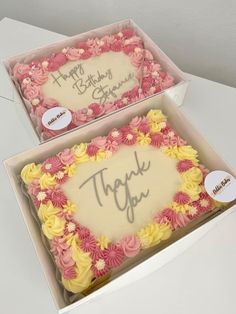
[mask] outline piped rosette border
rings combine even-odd
[[[151,52],[145,48],[142,39],[134,34],[134,29],[128,28],[121,31],[115,34],[103,36],[102,38],[91,38],[86,41],[80,41],[73,47],[66,47],[59,52],[53,53],[47,57],[27,63],[17,63],[13,69],[13,76],[17,81],[23,98],[26,104],[29,104],[31,118],[36,124],[36,129],[40,134],[41,139],[48,139],[66,131],[85,124],[90,121],[116,110],[124,107],[127,105],[159,92],[174,85],[174,78],[169,74],[163,71],[160,64],[154,58]],[[76,111],[70,110],[72,115],[72,121],[67,127],[57,131],[51,130],[45,127],[42,123],[42,116],[48,110],[54,107],[59,107],[62,105],[55,99],[45,98],[43,94],[42,87],[47,81],[50,72],[56,71],[69,61],[86,60],[110,51],[115,52],[123,52],[129,56],[131,64],[137,69],[137,73],[136,77],[139,83],[139,85],[124,93],[120,99],[102,104],[94,102],[86,107]]]
[[[42,225],[42,230],[48,241],[57,266],[61,274],[61,280],[66,290],[75,293],[81,292],[90,286],[95,279],[102,277],[121,265],[127,259],[138,255],[140,251],[151,247],[170,237],[173,231],[186,226],[191,221],[212,210],[215,206],[214,202],[205,191],[203,184],[204,177],[209,172],[203,165],[199,164],[197,151],[187,144],[168,123],[165,115],[159,110],[150,110],[147,115],[133,118],[130,123],[119,129],[112,129],[107,136],[93,138],[90,143],[81,143],[48,158],[41,164],[29,163],[21,170],[21,177],[33,202]],[[126,235],[117,242],[113,242],[104,235],[96,238],[92,231],[75,219],[76,204],[71,203],[60,187],[75,174],[77,168],[81,163],[90,162],[98,162],[112,157],[122,145],[138,145],[150,145],[160,150],[169,157],[176,160],[176,167],[181,177],[181,183],[173,198],[172,202],[168,204],[163,208],[158,210],[149,224],[140,229],[137,233]]]

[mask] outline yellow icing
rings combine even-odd
[[[150,129],[152,133],[155,133],[160,132],[163,127],[163,124],[155,121],[152,121],[150,124]]]
[[[81,163],[89,161],[89,157],[87,153],[86,154],[87,147],[87,143],[82,143],[78,145],[74,145],[72,149],[72,150],[74,153],[76,158],[76,162],[79,163]]]
[[[138,135],[137,140],[140,145],[149,145],[151,143],[151,139],[149,135],[150,134],[145,134],[141,132],[139,132]]]
[[[35,163],[32,163],[25,165],[21,172],[21,177],[25,184],[29,185],[34,179],[39,179],[42,174],[40,165],[36,165]]]
[[[105,236],[101,236],[97,239],[97,243],[99,247],[103,250],[107,248],[109,243],[110,243],[109,239]]]
[[[54,207],[50,200],[47,204],[41,204],[38,210],[38,215],[41,221],[44,222],[50,217],[50,216],[55,215],[59,213],[60,209]]]
[[[143,249],[148,248],[159,243],[160,241],[168,238],[171,234],[171,230],[168,224],[162,224],[150,223],[145,227],[140,230],[137,234],[140,240]]]
[[[56,236],[60,236],[63,235],[64,231],[64,229],[65,221],[59,217],[55,215],[51,215],[42,225],[42,229],[44,234],[45,234],[48,239],[51,239]]]
[[[184,182],[181,187],[181,191],[185,192],[190,196],[193,201],[197,200],[199,199],[199,195],[202,191],[201,187],[197,184],[194,182],[186,181],[188,182]]]
[[[101,161],[105,159],[109,158],[109,154],[107,154],[107,152],[105,150],[101,149],[99,149],[96,154],[96,155],[91,157],[91,160],[96,161]]]
[[[76,211],[76,205],[73,203],[69,201],[67,201],[67,204],[63,206],[63,210],[64,212],[69,214],[71,215],[75,213]]]
[[[186,182],[190,182],[195,183],[199,185],[202,181],[203,180],[203,176],[201,170],[197,167],[192,167],[192,168],[182,174],[183,180]]]
[[[55,176],[52,176],[52,175],[48,173],[44,173],[40,178],[39,181],[41,189],[47,189],[52,187],[56,185],[56,183]]]
[[[72,163],[74,164],[68,165],[67,164],[64,168],[64,172],[70,177],[72,177],[76,172],[76,164]]]
[[[76,278],[74,279],[69,279],[71,280],[65,279],[62,275],[62,282],[64,286],[67,290],[72,292],[74,293],[78,293],[84,290],[90,286],[93,276],[93,274],[91,270],[90,271],[90,267],[85,269],[80,267],[76,267]]]
[[[170,207],[172,207],[177,213],[181,212],[182,213],[186,213],[188,211],[189,207],[189,205],[187,204],[179,204],[175,202],[172,202]]]
[[[147,117],[150,121],[159,123],[160,122],[166,121],[166,117],[162,112],[161,110],[150,110],[147,115]]]
[[[176,155],[178,159],[182,160],[186,159],[190,160],[196,164],[198,163],[198,158],[197,160],[198,154],[199,153],[195,150],[189,145],[185,145],[178,147],[176,151]]]

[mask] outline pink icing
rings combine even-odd
[[[58,255],[62,253],[63,251],[67,250],[69,246],[68,245],[63,237],[54,237],[51,241],[50,246],[51,244],[51,251],[54,255]]]
[[[28,189],[28,193],[33,196],[35,196],[40,192],[40,188],[38,180],[34,180],[29,184]]]
[[[180,227],[184,227],[190,220],[187,215],[186,215],[182,213],[176,213],[173,209],[169,208],[166,208],[159,212],[155,215],[154,220],[156,223],[160,223],[162,224],[166,223],[171,225],[172,230],[175,230]]]
[[[104,149],[106,145],[107,138],[104,136],[98,136],[91,140],[91,143],[95,145],[97,147],[101,149]]]
[[[71,253],[69,249],[67,249],[62,251],[57,255],[55,256],[55,260],[57,265],[59,269],[63,271],[64,270],[73,266],[74,266],[75,262],[73,260],[71,256]]]
[[[100,105],[102,104],[95,103],[93,103],[89,105],[88,108],[92,110],[93,114],[97,117],[98,117],[104,114],[105,110],[104,112],[104,106]]]
[[[77,234],[78,233],[80,239],[83,239],[90,236],[90,232],[88,228],[81,226],[79,226],[78,230]]]
[[[58,154],[58,156],[62,164],[67,165],[71,165],[75,160],[75,156],[72,151],[73,150],[66,148],[68,149],[65,149],[61,152]]]
[[[59,104],[57,100],[48,98],[49,99],[44,99],[44,101],[42,103],[43,106],[48,109],[52,109],[51,108],[59,106]]]
[[[152,134],[151,137],[151,145],[158,147],[158,148],[162,146],[161,145],[163,144],[163,135],[160,133],[155,133],[157,134]]]
[[[43,172],[54,174],[63,168],[63,165],[59,157],[55,156],[51,157],[50,157],[44,161],[41,168]]]
[[[123,135],[123,143],[127,145],[132,145],[136,143],[137,136],[136,135],[136,134],[130,131],[131,132],[127,131],[129,132],[125,132]]]
[[[121,131],[115,128],[113,128],[109,133],[107,138],[108,140],[118,142],[116,143],[121,144],[123,139],[123,135]]]
[[[31,70],[32,71],[31,80],[35,83],[33,84],[43,85],[48,79],[48,72],[44,71],[44,70],[40,68],[38,69],[34,69],[33,71]]]
[[[123,29],[122,32],[123,36],[127,39],[133,36],[134,34],[134,33],[133,29],[129,28],[125,28],[127,29]]]
[[[116,267],[120,266],[124,259],[124,254],[122,248],[118,245],[114,244],[110,244],[106,250],[104,250],[104,257],[106,262],[108,266],[108,267],[112,268],[116,268]]]
[[[190,199],[189,195],[187,193],[183,192],[177,192],[174,196],[173,201],[174,199],[174,203],[175,202],[182,205],[187,204],[189,203]]]
[[[138,237],[134,235],[129,235],[131,236],[127,236],[123,237],[123,238],[120,243],[121,246],[126,257],[132,257],[138,254],[140,250],[141,246],[141,245],[140,241]]]
[[[50,191],[49,197],[55,207],[59,207],[59,208],[61,207],[62,209],[63,205],[66,205],[67,201],[67,199],[63,192],[59,189],[54,189]]]
[[[30,70],[30,66],[26,64],[21,64],[17,63],[14,67],[13,69],[13,73],[14,77],[15,77],[20,80],[21,80],[28,76],[28,74]]]
[[[130,127],[134,129],[139,127],[143,119],[142,118],[142,117],[137,116],[133,118],[129,124]]]
[[[176,167],[178,171],[178,172],[182,173],[192,168],[193,166],[193,164],[191,160],[182,160],[178,162]]]
[[[79,52],[79,49],[73,48],[74,47],[71,47],[67,48],[66,54],[65,54],[68,59],[68,60],[73,61],[80,59],[80,57],[82,53]]]
[[[119,148],[119,144],[115,141],[110,140],[108,139],[106,143],[105,148],[106,149],[112,152],[113,153],[115,153]]]
[[[70,280],[76,278],[77,274],[76,273],[75,267],[71,266],[73,267],[69,267],[65,269],[63,269],[62,273],[64,278],[68,280]]]
[[[87,252],[91,252],[95,250],[96,248],[96,239],[92,236],[87,236],[89,237],[85,237],[82,239],[81,240],[80,246],[83,251]]]
[[[213,205],[213,201],[210,197],[206,192],[201,192],[200,195],[199,199],[191,204],[192,205],[197,208],[197,209],[200,213],[204,213],[210,211]]]
[[[102,253],[101,255],[96,257],[93,259],[92,270],[95,276],[96,277],[100,277],[105,275],[109,270],[109,268],[103,255]],[[103,268],[99,268],[97,267],[97,263],[98,263],[100,262],[99,266],[100,265],[103,264]]]
[[[99,149],[96,145],[92,144],[89,144],[87,148],[87,153],[90,157],[95,156],[97,152]]]
[[[40,86],[30,83],[31,84],[27,84],[23,92],[24,92],[24,96],[29,100],[32,100],[40,96]]]

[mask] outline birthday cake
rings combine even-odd
[[[34,60],[29,63],[16,63],[13,69],[13,77],[28,108],[32,119],[36,125],[36,129],[42,139],[47,139],[88,122],[101,116],[159,92],[174,85],[174,80],[171,75],[162,70],[161,66],[149,50],[145,49],[143,40],[134,33],[133,29],[124,29],[117,33],[97,38],[90,38],[85,41],[79,42],[73,47],[67,47],[39,60]],[[66,109],[69,117],[65,123],[61,123],[59,128],[47,123],[62,113],[57,111],[49,115],[51,119],[43,119],[46,112],[55,107]]]
[[[184,227],[192,221],[214,209],[214,203],[205,190],[203,184],[204,177],[208,172],[206,168],[199,163],[197,151],[185,142],[169,124],[165,115],[159,110],[150,110],[146,116],[136,116],[130,122],[119,129],[111,129],[107,136],[99,136],[93,139],[88,143],[79,143],[56,154],[38,164],[34,163],[27,164],[21,171],[21,178],[40,222],[43,236],[47,239],[56,266],[60,273],[61,282],[66,290],[73,293],[82,292],[92,285],[96,280],[110,274],[126,261],[139,256],[141,252],[170,238],[176,230]]]

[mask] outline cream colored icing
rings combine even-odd
[[[138,81],[135,77],[137,71],[135,67],[131,64],[130,59],[124,52],[108,52],[102,54],[99,56],[90,58],[86,60],[70,61],[60,67],[59,71],[64,74],[68,75],[73,68],[78,67],[77,72],[78,76],[75,74],[67,79],[65,81],[61,76],[56,83],[54,79],[59,77],[60,73],[57,71],[50,73],[48,80],[41,88],[45,98],[55,98],[63,106],[69,109],[76,110],[86,107],[90,104],[95,102],[99,103],[103,103],[105,99],[93,99],[93,91],[101,86],[106,86],[105,91],[117,85],[122,81],[129,77],[129,73],[133,76],[121,85],[119,89],[115,91],[115,95],[111,95],[105,102],[115,101],[113,100],[120,98],[123,93],[138,85]],[[94,85],[86,89],[85,93],[79,94],[78,87],[81,81],[77,81],[82,79],[84,85],[89,75],[93,75],[93,79],[98,79],[98,70],[101,75],[107,76],[96,83],[93,81]],[[97,90],[95,96],[97,97],[103,94]],[[84,91],[84,86],[79,88]],[[76,83],[76,86],[73,86]]]
[[[121,147],[110,159],[97,162],[89,162],[78,165],[75,175],[68,180],[62,187],[63,191],[70,201],[74,202],[77,206],[75,217],[80,223],[87,227],[98,237],[102,235],[106,236],[113,241],[118,241],[123,236],[127,234],[133,234],[150,222],[156,212],[171,202],[174,194],[180,187],[181,177],[176,168],[176,160],[168,157],[159,149],[149,146],[134,145]],[[107,168],[103,173],[105,184],[114,185],[114,181],[118,178],[124,181],[126,175],[133,171],[137,172],[137,163],[135,157],[136,152],[140,166],[144,163],[144,168],[148,168],[148,163],[150,160],[150,168],[135,176],[133,175],[127,182],[131,196],[140,196],[142,192],[145,193],[149,190],[148,196],[143,198],[134,209],[134,220],[132,223],[127,220],[127,210],[122,211],[118,209],[114,200],[114,194],[110,192],[105,195],[99,175],[96,176],[98,193],[102,206],[100,206],[96,197],[92,179],[79,188],[87,179],[100,170]],[[124,202],[125,196],[124,187],[120,187],[117,194],[119,202]]]

